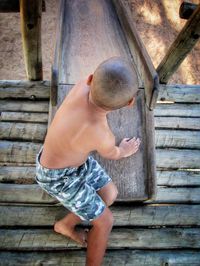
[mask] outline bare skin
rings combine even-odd
[[[87,80],[80,81],[78,84],[74,86],[58,110],[48,130],[44,144],[44,148],[40,160],[41,165],[45,167],[54,169],[70,167],[78,167],[86,161],[91,151],[96,151],[102,156],[108,159],[117,160],[130,156],[138,151],[140,140],[135,138],[124,138],[121,142],[119,146],[115,146],[115,137],[108,126],[107,119],[107,115],[110,111],[97,106],[91,96],[91,89],[92,75],[90,75]],[[89,233],[83,231],[77,232],[74,227],[81,222],[80,218],[71,212],[61,220],[55,223],[54,230],[59,233],[71,238],[78,243],[84,246],[88,245],[87,254],[87,266],[97,266],[101,264],[105,251],[109,234],[112,227],[112,214],[107,207],[103,214],[92,222],[93,226]],[[111,182],[97,192],[107,204],[108,207],[115,199],[117,194],[115,185]],[[129,102],[128,106],[133,106],[134,98]],[[111,193],[113,196],[110,198]]]

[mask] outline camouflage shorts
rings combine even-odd
[[[111,179],[108,175],[95,159],[91,156],[89,156],[86,162],[82,165],[78,167],[71,167],[59,169],[49,169],[42,166],[39,161],[42,151],[42,147],[36,158],[36,180],[39,185],[49,194],[54,197],[63,205],[68,209],[80,217],[82,220],[91,221],[101,215],[104,210],[106,206],[102,198],[98,195],[97,191],[107,184]]]

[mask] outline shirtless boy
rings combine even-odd
[[[93,157],[88,154],[92,151],[96,151],[102,156],[108,159],[115,160],[130,156],[138,151],[140,140],[135,138],[129,139],[125,137],[117,147],[115,143],[115,138],[108,125],[107,120],[107,114],[112,111],[127,106],[133,106],[138,88],[137,76],[132,66],[121,57],[112,57],[99,65],[93,75],[75,85],[67,96],[58,110],[48,130],[44,144],[37,156],[36,163],[36,179],[40,186],[51,195],[57,198],[70,212],[62,219],[56,222],[53,229],[58,233],[71,238],[80,244],[87,246],[86,266],[97,266],[101,265],[106,248],[109,235],[113,225],[113,217],[112,213],[108,207],[114,202],[117,196],[117,189],[109,176]],[[75,226],[84,220],[90,221],[92,227],[89,232],[75,230]]]

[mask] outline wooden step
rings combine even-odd
[[[111,206],[111,210],[113,214],[114,218],[114,226],[143,226],[147,227],[164,226],[200,226],[200,205],[182,204],[151,204],[143,205],[137,204],[127,205],[123,204],[122,206]],[[53,226],[56,221],[64,217],[68,212],[66,208],[62,206],[48,206],[40,205],[20,206],[4,205],[0,205],[0,214],[1,212],[0,226]]]
[[[25,112],[42,113],[48,113],[49,109],[49,102],[47,101],[36,101],[38,102],[27,100],[22,100],[18,101],[14,100],[0,100],[0,111],[3,112]]]
[[[157,181],[157,185],[164,186],[172,187],[195,186],[200,186],[200,172],[198,171],[183,171],[185,170],[179,171],[167,171],[157,170],[157,173],[156,177]],[[22,166],[1,166],[0,169],[0,183],[32,184],[35,183],[35,168],[34,166],[30,167]]]
[[[34,81],[34,82],[22,80],[0,80],[0,97],[1,99],[10,98],[18,98],[37,99],[49,99],[50,91],[50,81],[45,80],[43,81]]]
[[[183,265],[199,266],[200,254],[199,250],[168,250],[170,251],[164,250],[160,251],[156,250],[151,251],[146,249],[145,252],[142,250],[125,250],[107,250],[104,258],[102,266],[139,266],[143,265],[150,266],[185,266]],[[60,266],[85,266],[86,252],[81,250],[76,251],[72,251],[68,250],[66,255],[66,251],[52,252],[15,252],[5,251],[1,252],[0,257],[0,265],[3,266],[7,265],[12,266],[10,265],[20,266],[24,265],[31,266],[45,265]]]
[[[6,184],[0,183],[0,202],[11,203],[23,203],[28,204],[33,203],[42,204],[40,203],[54,204],[58,204],[58,201],[54,198],[48,195],[45,191],[40,188],[38,184],[30,184],[25,185],[21,184],[20,185],[16,184]],[[181,188],[181,187],[177,188],[161,186],[157,186],[157,194],[155,200],[148,200],[143,203],[200,203],[200,187],[185,187]],[[122,201],[124,200],[118,197],[118,201]],[[131,202],[134,199],[130,199]]]
[[[125,228],[121,229],[116,229],[114,228],[111,233],[108,243],[108,249],[121,249],[125,248],[136,249],[169,249],[196,248],[200,248],[200,228],[171,228],[149,229],[140,229],[136,228],[130,229]],[[0,229],[0,249],[7,250],[22,250],[26,251],[41,250],[65,250],[81,248],[80,246],[73,241],[59,234],[57,234],[51,229],[6,229]]]

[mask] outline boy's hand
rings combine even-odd
[[[135,137],[133,138],[124,138],[119,145],[120,151],[122,157],[126,157],[130,156],[135,153],[136,153],[138,149],[141,142],[139,138],[136,139]]]

